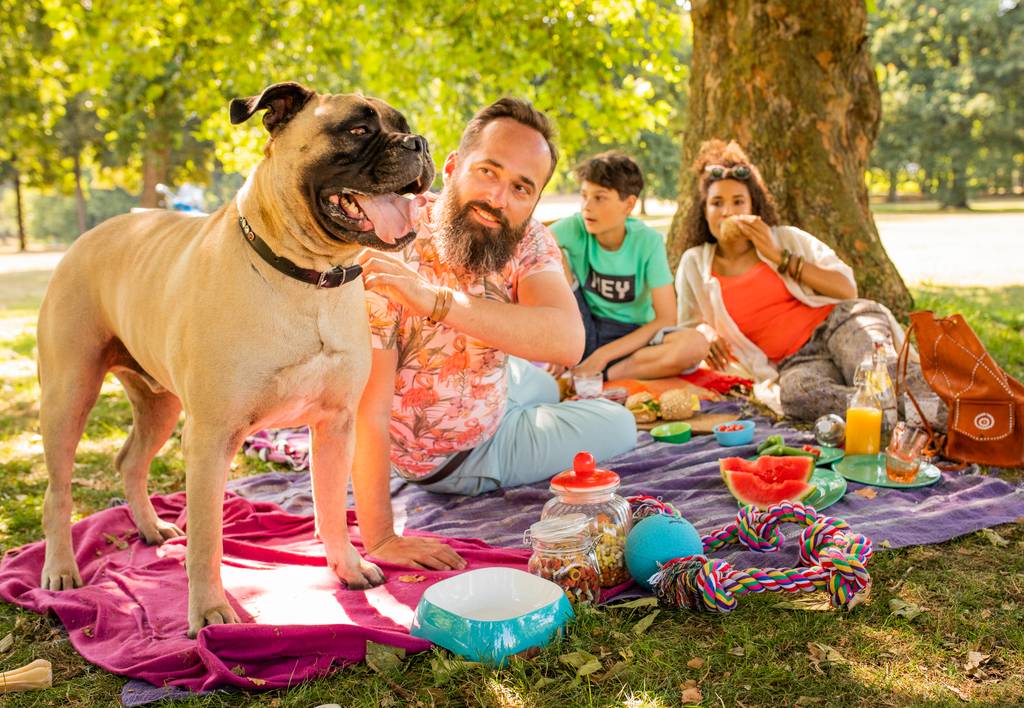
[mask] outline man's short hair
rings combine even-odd
[[[475,147],[484,128],[493,121],[504,118],[513,120],[540,133],[546,142],[551,156],[551,165],[547,179],[553,174],[558,158],[558,154],[554,142],[554,128],[549,118],[526,100],[513,97],[504,97],[478,111],[468,123],[461,137],[458,149],[460,154],[466,154]]]
[[[620,199],[624,200],[631,196],[639,196],[644,186],[644,181],[639,165],[630,157],[621,151],[613,150],[599,154],[580,164],[575,171],[575,176],[580,183],[586,181],[618,192]]]

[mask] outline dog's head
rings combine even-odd
[[[230,106],[231,123],[239,124],[265,108],[263,123],[271,137],[267,150],[268,159],[282,161],[274,168],[274,180],[286,205],[295,206],[297,200],[304,202],[315,226],[328,240],[392,251],[414,238],[411,202],[405,195],[417,195],[428,189],[434,178],[434,167],[426,139],[411,132],[407,121],[399,112],[380,99],[348,94],[319,94],[294,82],[270,85],[260,95],[233,99]]]

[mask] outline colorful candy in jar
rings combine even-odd
[[[601,587],[612,587],[628,580],[629,574],[625,564],[624,554],[626,538],[632,526],[631,512],[627,500],[615,493],[620,485],[620,478],[614,471],[597,468],[595,458],[588,452],[580,452],[575,456],[572,469],[561,472],[551,479],[550,489],[556,496],[546,503],[541,516],[542,520],[551,519],[581,513],[592,520]]]
[[[533,523],[524,538],[532,547],[533,552],[528,562],[528,571],[560,586],[574,606],[597,603],[600,596],[600,577],[595,549],[595,541],[591,533],[593,526],[591,521],[585,514],[572,514]]]

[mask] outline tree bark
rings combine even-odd
[[[687,122],[682,157],[679,203],[668,238],[670,262],[676,263],[684,246],[683,217],[691,205],[696,176],[690,167],[701,142],[712,137],[738,140],[761,170],[776,201],[781,221],[805,229],[833,247],[839,256],[854,268],[861,296],[876,299],[903,314],[913,305],[909,292],[884,250],[869,209],[864,173],[877,134],[881,111],[879,90],[868,52],[865,0],[729,0],[695,0],[691,3],[694,40]]]
[[[140,207],[158,208],[161,196],[156,190],[156,185],[160,183],[167,184],[168,180],[170,160],[170,148],[165,146],[151,146],[144,152],[143,161],[143,186],[140,201]]]
[[[20,171],[15,167],[13,171],[13,176],[16,201],[16,212],[19,240],[19,251],[24,253],[27,249],[27,236],[24,224],[24,214],[23,199],[20,180]]]
[[[87,205],[81,183],[81,160],[80,153],[76,152],[73,158],[73,172],[74,178],[78,228],[79,235],[88,230]]]
[[[967,192],[966,187],[966,179],[962,169],[955,167],[950,171],[948,186],[944,191],[942,203],[941,207],[959,208],[964,209],[968,208]]]
[[[889,179],[889,187],[887,197],[887,202],[891,203],[895,203],[897,200],[898,169],[892,169],[888,171]]]

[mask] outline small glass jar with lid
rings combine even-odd
[[[584,514],[592,520],[602,587],[612,587],[629,580],[630,576],[626,567],[624,555],[626,538],[632,526],[632,518],[628,500],[616,494],[620,484],[620,477],[614,471],[597,468],[595,458],[588,452],[580,452],[574,458],[572,470],[563,471],[552,478],[549,490],[556,495],[544,505],[541,518],[546,519],[578,513]]]
[[[533,524],[524,536],[524,540],[531,545],[533,552],[528,562],[529,572],[558,584],[574,606],[597,603],[600,595],[600,580],[598,562],[594,551],[595,543],[592,534],[592,521],[587,515],[576,513],[539,521]]]

